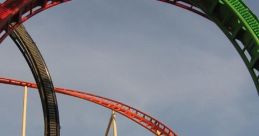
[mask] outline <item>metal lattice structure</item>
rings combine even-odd
[[[71,93],[82,99],[86,99],[89,94],[85,94],[77,91],[58,88],[54,89],[47,67],[36,45],[23,26],[20,25],[34,15],[49,8],[68,1],[69,0],[7,0],[0,5],[0,42],[2,42],[9,34],[24,56],[34,76],[40,95],[44,114],[45,132],[45,136],[59,136],[59,116],[57,103],[55,93],[55,91],[62,91],[67,94]],[[237,50],[243,60],[251,75],[258,92],[259,94],[259,23],[258,19],[244,3],[240,0],[157,0],[159,1],[171,4],[195,13],[208,19],[216,24],[225,34]],[[116,101],[93,95],[97,98],[95,99],[89,97],[89,101],[90,101],[108,108],[114,107],[118,109],[117,112],[129,117],[134,121],[145,127],[154,133],[160,132],[164,135],[176,135],[169,128],[164,125],[161,127],[155,127],[157,122],[159,126],[163,123],[158,123],[156,120],[137,110],[119,103],[122,107],[117,107]],[[132,115],[129,111],[133,110]],[[149,121],[153,122],[150,124],[147,122]],[[34,89],[36,86],[34,83]]]

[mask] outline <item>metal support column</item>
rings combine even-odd
[[[27,113],[27,104],[28,90],[26,85],[24,88],[23,106],[22,119],[22,136],[26,136],[26,119],[27,115],[26,117]]]
[[[109,132],[112,126],[113,130],[113,136],[117,136],[117,126],[115,118],[115,113],[113,110],[109,121],[109,122],[108,126],[106,130],[105,136],[108,136]]]

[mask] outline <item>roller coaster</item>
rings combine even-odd
[[[44,134],[46,136],[60,136],[60,131],[59,114],[57,101],[55,92],[64,94],[83,99],[113,110],[117,112],[139,124],[156,135],[175,136],[177,134],[168,127],[156,119],[136,109],[117,101],[92,94],[78,91],[61,88],[55,88],[45,62],[35,43],[25,28],[22,23],[26,21],[33,16],[52,7],[70,1],[68,0],[7,0],[0,4],[0,43],[9,35],[21,52],[26,60],[30,68],[36,82],[36,84],[18,80],[5,78],[0,78],[1,83],[20,86],[27,86],[33,88],[38,88],[41,100],[44,118],[45,129]],[[231,42],[243,60],[254,82],[254,83],[259,94],[259,22],[257,18],[245,4],[240,0],[157,0],[166,3],[185,9],[208,19],[216,24],[224,33]]]

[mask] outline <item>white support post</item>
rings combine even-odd
[[[115,113],[116,112],[112,111],[112,115],[113,119],[112,117],[113,121],[112,120],[113,127],[113,136],[117,136],[117,126],[115,118]]]
[[[23,106],[22,121],[22,136],[26,136],[26,121],[27,107],[27,102],[28,90],[26,85],[24,88]]]
[[[105,136],[108,136],[109,132],[112,126],[113,128],[113,136],[117,136],[117,126],[115,118],[115,113],[113,110],[109,121],[108,126],[106,130]]]

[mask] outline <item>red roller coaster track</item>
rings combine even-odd
[[[171,4],[176,6],[190,11],[206,18],[209,19],[207,15],[202,11],[198,8],[196,7],[192,4],[187,1],[183,0],[157,0],[159,1]]]
[[[62,3],[65,2],[70,1],[68,0],[8,0],[3,3],[0,4],[0,43],[20,24],[24,22],[36,14],[40,12],[45,10]]]
[[[70,1],[71,0],[6,0],[4,3],[0,4],[0,43],[19,25],[26,21],[33,16],[40,12],[45,10],[62,3]],[[183,0],[156,0],[168,3],[176,6],[193,12],[207,18],[207,15],[190,3],[186,2]]]
[[[147,114],[132,107],[117,101],[107,98],[99,96],[93,94],[70,89],[60,88],[55,88],[55,92],[75,97],[86,100],[107,108],[113,110],[122,115],[142,126],[148,130],[156,135],[167,136],[176,136],[178,135],[174,132],[168,127],[156,119]],[[18,86],[26,86],[32,88],[37,88],[37,85],[34,83],[17,80],[13,79],[5,78],[0,77],[0,83]]]
[[[71,0],[6,0],[5,2],[0,4],[0,43],[10,34],[21,24],[26,21],[33,16],[40,12],[57,5]],[[113,109],[118,112],[136,122],[149,130],[155,134],[161,133],[163,135],[176,135],[170,129],[155,119],[131,107],[115,101],[101,97],[97,97],[97,96],[74,91],[73,90],[67,91],[69,90],[58,88],[59,91],[63,90],[62,92],[65,94],[73,93],[69,95],[77,95],[77,97],[91,101],[108,108]],[[188,10],[203,16],[206,17],[206,15],[202,12],[190,4],[191,3],[175,0],[160,0]],[[49,134],[49,130],[44,133]]]
[[[237,0],[228,1],[208,0],[156,0],[163,2],[168,3],[187,10],[191,11],[215,22],[222,30],[230,40],[238,51],[248,68],[258,90],[259,90],[258,59],[259,58],[258,51],[258,29],[258,20],[241,1]],[[21,24],[36,14],[47,9],[62,3],[69,1],[70,0],[7,0],[0,4],[0,43]],[[161,135],[172,136],[176,135],[173,131],[157,120],[148,115],[129,106],[113,100],[91,94],[62,88],[55,88],[56,92],[84,99],[113,110],[123,115],[139,124],[157,135]],[[27,86],[33,88],[37,88],[37,84],[4,78],[0,78],[0,83],[22,86]],[[56,119],[56,126],[50,129],[46,129],[46,135],[59,135],[59,123]],[[243,50],[236,41],[237,40],[241,41],[245,47]],[[252,59],[251,61],[248,56],[246,56],[245,52],[246,50]],[[49,133],[48,132],[52,129],[58,132]],[[53,110],[57,110],[57,106],[53,108]],[[54,114],[58,117],[58,113]],[[53,124],[49,123],[49,127]],[[224,13],[232,13],[230,14],[223,14]],[[43,92],[47,94],[46,90]]]

